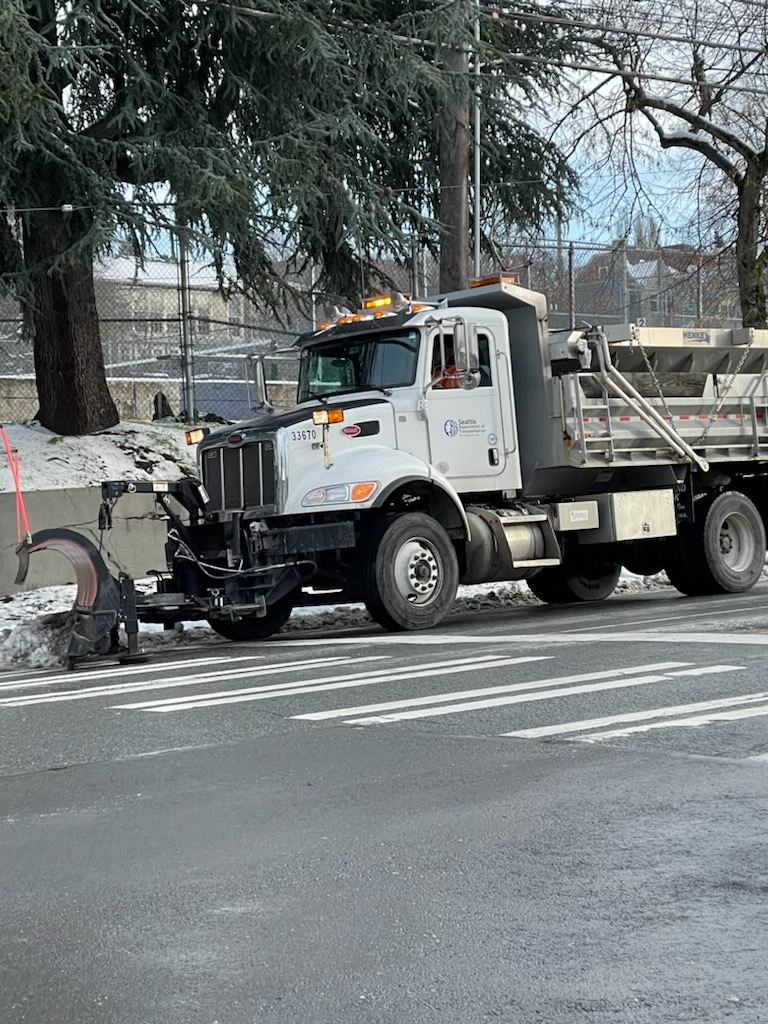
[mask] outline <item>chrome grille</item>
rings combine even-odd
[[[236,446],[225,445],[206,449],[201,453],[202,471],[202,480],[210,498],[209,510],[213,512],[220,511],[241,511],[254,508],[269,512],[275,512],[275,447],[273,439],[259,439]]]

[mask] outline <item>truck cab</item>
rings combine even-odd
[[[302,339],[297,407],[311,409],[314,401],[343,410],[344,423],[330,433],[334,454],[340,462],[346,453],[366,448],[383,448],[418,460],[452,485],[458,493],[515,490],[520,487],[520,469],[516,438],[514,392],[511,374],[507,324],[503,315],[495,310],[452,309],[421,305],[417,311],[406,308],[378,318],[337,324]],[[364,404],[369,393],[375,392],[374,404]],[[371,452],[373,460],[384,454]]]

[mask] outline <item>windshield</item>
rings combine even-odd
[[[355,336],[322,342],[307,348],[302,352],[298,393],[298,403],[314,397],[364,390],[368,388],[385,389],[411,385],[415,382],[420,336],[418,330],[406,330],[383,335]]]

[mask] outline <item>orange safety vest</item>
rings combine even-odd
[[[455,366],[446,366],[445,370],[448,375],[439,379],[436,383],[437,387],[448,389],[455,389],[461,387],[460,379],[457,370]]]

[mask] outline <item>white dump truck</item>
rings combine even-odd
[[[768,332],[748,329],[657,329],[628,325],[551,330],[545,296],[522,288],[502,276],[464,290],[412,302],[398,295],[372,298],[360,309],[297,339],[300,367],[296,408],[276,415],[268,405],[263,362],[255,362],[255,387],[264,411],[251,421],[211,431],[198,442],[199,480],[166,484],[104,483],[107,505],[125,491],[153,490],[169,519],[166,568],[158,574],[157,593],[138,597],[138,619],[167,622],[199,616],[227,639],[264,638],[281,628],[295,605],[362,601],[378,624],[392,630],[433,628],[449,613],[458,585],[522,579],[547,604],[603,600],[613,592],[622,566],[639,574],[665,570],[674,586],[687,595],[746,591],[758,581],[765,561],[768,502]]]

